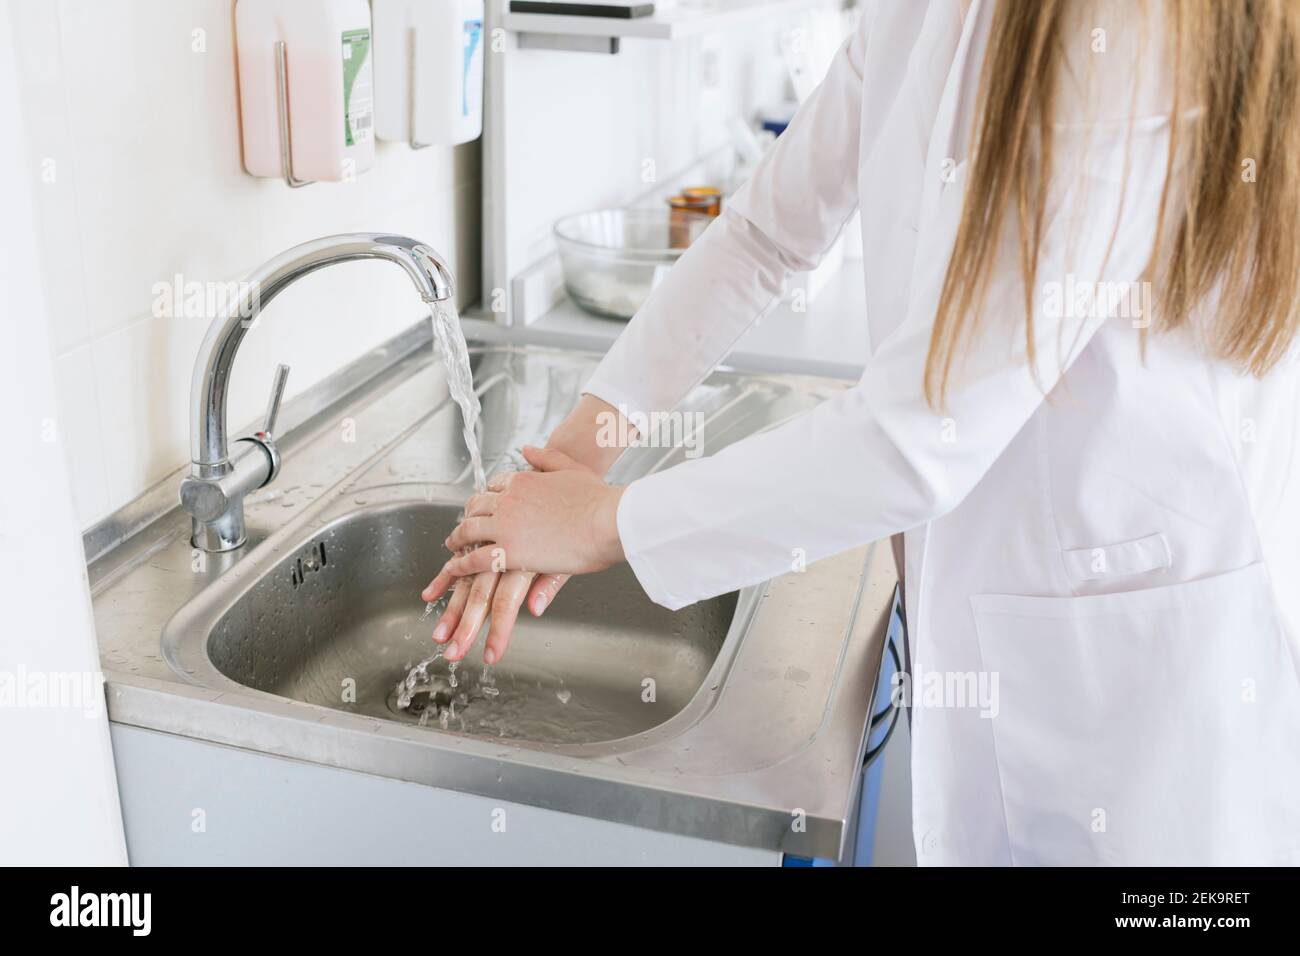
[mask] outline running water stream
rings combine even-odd
[[[445,369],[451,396],[461,410],[464,440],[470,457],[476,493],[486,490],[486,478],[476,433],[476,428],[481,412],[480,402],[474,388],[467,346],[455,306],[450,302],[437,302],[432,309],[432,324],[436,358],[440,358]]]
[[[476,433],[481,407],[474,387],[467,346],[455,306],[450,302],[434,303],[431,316],[435,358],[440,360],[445,370],[450,394],[461,411],[463,437],[470,459],[475,492],[486,490],[486,477]],[[457,662],[446,662],[446,674],[432,673],[430,669],[443,658],[443,648],[437,646],[431,655],[413,666],[396,688],[394,703],[397,709],[419,714],[419,724],[424,727],[434,714],[445,730],[455,718],[458,703],[461,709],[460,728],[465,729],[463,713],[470,700],[469,680],[457,676]],[[484,665],[477,681],[476,696],[493,701],[498,693],[490,666]],[[425,624],[436,610],[439,614],[446,608],[447,599],[445,595],[440,601],[428,603],[418,623]]]

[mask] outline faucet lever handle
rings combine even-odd
[[[262,434],[269,437],[273,436],[290,369],[288,365],[279,364],[276,369],[263,425]]]

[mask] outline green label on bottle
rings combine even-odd
[[[372,66],[370,60],[371,36],[369,28],[344,31],[342,35],[342,49],[345,146],[351,146],[369,141],[373,135],[373,113],[374,107]]]

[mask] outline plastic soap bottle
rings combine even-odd
[[[420,145],[456,145],[481,136],[485,34],[483,0],[371,0],[375,39],[376,131],[380,139]]]
[[[369,7],[366,0],[237,0],[235,11],[244,166],[253,176],[278,177],[283,176],[277,73],[277,43],[283,41],[286,61],[291,169],[295,179],[310,181],[344,181],[369,168],[374,162],[374,108],[373,47]]]

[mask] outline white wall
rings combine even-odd
[[[279,181],[252,179],[241,170],[232,0],[8,0],[16,37],[19,92],[29,133],[25,167],[35,176],[40,275],[53,325],[58,393],[71,452],[77,518],[84,529],[188,461],[188,391],[193,361],[208,321],[154,316],[154,285],[180,273],[187,281],[230,282],[291,244],[331,233],[362,230],[406,233],[434,245],[456,265],[462,305],[478,297],[479,192],[478,145],[413,151],[404,145],[379,143],[376,165],[349,184],[318,184],[292,191]],[[275,361],[291,364],[290,396],[425,315],[406,278],[388,263],[355,263],[314,274],[278,298],[246,341],[234,371],[230,409],[232,429],[255,419],[262,410]]]
[[[23,124],[10,121],[0,139],[0,207],[5,213],[0,235],[0,294],[3,340],[0,350],[0,413],[5,445],[0,489],[0,751],[0,865],[106,865],[127,862],[83,558],[68,479],[69,448],[56,395],[49,315],[40,285],[27,280],[39,269],[33,201],[37,181],[27,159]],[[0,10],[0,117],[18,115],[15,52],[23,34],[13,29],[7,10]]]

